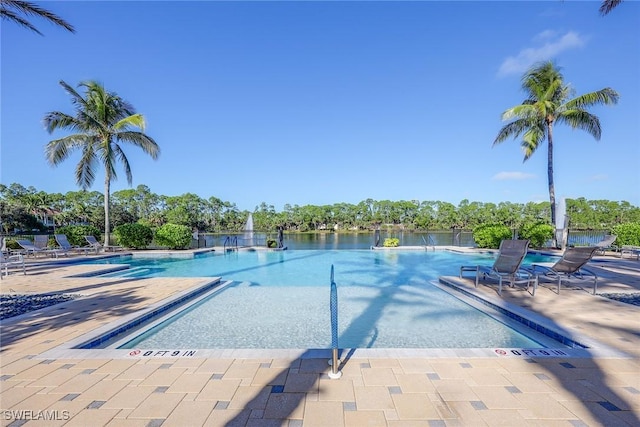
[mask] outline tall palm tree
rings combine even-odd
[[[0,0],[0,15],[2,19],[14,22],[41,35],[43,34],[30,22],[25,18],[32,16],[42,18],[75,34],[75,28],[63,19],[55,14],[31,2],[15,0]]]
[[[569,85],[565,84],[559,69],[551,62],[544,62],[534,66],[526,72],[522,79],[522,87],[527,96],[523,103],[506,110],[502,115],[502,121],[513,120],[501,128],[494,142],[494,146],[512,137],[517,138],[522,135],[521,147],[524,153],[524,161],[528,160],[546,138],[548,151],[547,168],[549,193],[551,208],[551,223],[556,224],[555,190],[553,176],[553,131],[555,123],[566,124],[575,129],[585,130],[597,140],[601,138],[601,127],[598,117],[588,112],[587,108],[596,105],[607,105],[617,103],[619,96],[617,92],[610,88],[606,88],[572,98],[573,92]]]
[[[599,11],[602,16],[606,15],[619,5],[622,1],[623,0],[604,0],[601,4]]]
[[[72,152],[78,149],[82,154],[75,171],[76,182],[83,190],[89,188],[94,183],[96,167],[101,164],[105,171],[104,192],[105,232],[105,245],[109,245],[109,234],[110,230],[109,211],[110,187],[111,181],[117,179],[115,167],[118,160],[123,164],[128,183],[132,185],[132,175],[129,162],[120,143],[129,143],[140,148],[154,159],[158,158],[160,151],[159,147],[153,139],[144,133],[145,121],[143,116],[135,112],[133,106],[112,92],[107,92],[101,84],[95,81],[82,82],[78,85],[86,90],[84,97],[64,81],[60,81],[61,85],[70,96],[76,111],[75,117],[58,111],[45,114],[44,122],[49,133],[57,129],[68,129],[77,132],[62,138],[50,141],[46,146],[46,156],[49,163],[55,166],[67,159]]]

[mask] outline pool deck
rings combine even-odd
[[[436,357],[391,357],[381,354],[364,357],[351,355],[342,362],[340,379],[330,379],[326,357],[291,357],[173,357],[169,354],[110,358],[48,358],[51,351],[87,333],[206,282],[212,278],[163,278],[139,279],[88,277],[70,277],[93,272],[104,265],[42,265],[43,259],[29,260],[26,276],[14,272],[0,282],[0,293],[31,293],[64,292],[82,294],[82,298],[2,321],[0,361],[0,425],[131,426],[328,426],[640,426],[640,307],[592,295],[589,288],[563,288],[559,296],[552,285],[540,286],[534,298],[522,288],[505,288],[500,298],[494,283],[484,282],[476,289],[471,279],[447,277],[441,279],[495,303],[525,311],[569,334],[578,334],[617,350],[619,356],[603,356],[596,350],[590,357],[550,357],[506,355],[452,357],[446,353]],[[640,261],[602,255],[589,265],[599,276],[599,293],[640,292]]]

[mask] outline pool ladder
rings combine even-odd
[[[237,236],[227,236],[224,242],[223,247],[224,253],[228,252],[229,251],[238,251],[238,240]]]
[[[427,243],[427,240],[425,240],[424,236],[421,236],[422,239],[424,243],[425,249],[426,250],[428,250],[428,247],[431,246],[433,251],[435,251],[435,242],[430,234],[427,234],[427,238],[429,243]],[[430,246],[429,244],[430,242]]]

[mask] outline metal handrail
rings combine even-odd
[[[341,377],[342,373],[338,370],[339,366],[338,351],[338,306],[337,287],[334,278],[334,266],[331,264],[330,282],[331,286],[330,297],[331,325],[332,343],[332,358],[329,362],[331,365],[331,372],[327,375],[332,379],[337,379]]]
[[[427,238],[430,243],[431,241],[431,245],[434,251],[435,251],[435,242],[430,234],[427,234]],[[425,249],[427,249],[429,245],[427,241],[426,239],[425,241],[424,235],[421,235],[421,237],[424,243]]]
[[[231,236],[227,236],[223,245],[223,252],[225,252],[226,254],[227,248],[227,243],[229,243],[229,247],[230,246],[234,245],[236,251],[238,250],[237,237],[238,236],[234,236],[232,240],[232,238]]]

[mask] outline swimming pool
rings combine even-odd
[[[104,263],[127,263],[141,275],[160,277],[220,276],[230,282],[191,306],[176,313],[170,313],[147,330],[139,331],[135,337],[117,338],[108,343],[118,348],[171,348],[234,349],[249,348],[278,349],[330,348],[329,282],[330,268],[334,264],[339,301],[339,344],[341,348],[485,348],[494,347],[545,348],[543,337],[512,323],[506,316],[475,307],[444,291],[433,283],[440,275],[454,275],[462,264],[492,264],[493,258],[489,255],[464,255],[447,252],[346,250],[324,251],[247,251],[199,256],[193,259],[137,259],[133,258],[105,260]],[[545,257],[531,257],[527,262],[542,261]]]

